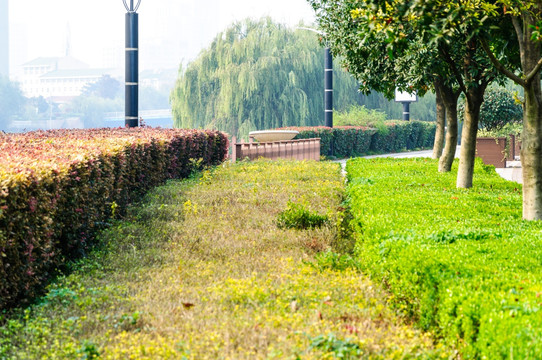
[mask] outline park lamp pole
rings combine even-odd
[[[138,39],[138,16],[137,11],[140,5],[141,0],[137,0],[137,5],[134,6],[134,0],[129,0],[129,4],[126,0],[122,0],[127,11],[126,15],[125,38],[125,127],[138,127],[138,78],[139,69],[138,62],[139,58]]]
[[[332,128],[333,126],[333,61],[330,49],[327,45],[324,50],[325,54],[325,59],[324,82],[324,112],[325,126]],[[298,29],[312,31],[320,35],[325,36],[324,32],[311,28],[302,27],[298,27]]]
[[[325,111],[325,122],[326,126],[332,128],[333,126],[333,61],[331,53],[330,48],[326,46],[325,49]]]
[[[406,121],[410,121],[410,104],[413,102],[417,102],[418,98],[416,92],[412,93],[412,94],[407,92],[399,91],[401,90],[397,89],[395,91],[395,102],[401,102],[403,106],[403,120]]]

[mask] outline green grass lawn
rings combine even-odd
[[[137,206],[131,209],[127,218],[99,236],[102,246],[85,259],[72,266],[72,272],[50,285],[46,296],[36,305],[3,317],[0,329],[0,359],[322,359],[345,358],[396,359],[449,357],[444,347],[434,345],[430,333],[423,333],[405,323],[405,318],[389,308],[387,294],[359,270],[360,265],[349,256],[334,253],[332,249],[341,249],[336,224],[343,225],[344,184],[338,164],[309,162],[244,162],[233,165],[229,164],[204,172],[196,179],[181,182],[173,181],[153,191]],[[286,224],[300,214],[311,220],[309,228],[301,230],[277,225]]]
[[[484,359],[542,359],[542,222],[526,222],[521,217],[521,185],[500,178],[493,169],[478,162],[475,169],[474,187],[468,190],[455,188],[457,163],[451,173],[441,174],[437,172],[438,162],[428,159],[356,159],[348,163],[349,188],[348,192],[357,232],[357,257],[364,272],[385,286],[391,294],[391,303],[410,317],[424,330],[431,331],[449,345],[457,348],[463,358]]]

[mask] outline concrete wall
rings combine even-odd
[[[232,161],[247,159],[254,160],[261,158],[265,158],[273,160],[282,159],[305,160],[311,160],[320,161],[320,138],[306,139],[270,142],[256,143],[252,142],[248,143],[236,143],[235,139],[233,140]]]

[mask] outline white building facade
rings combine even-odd
[[[21,87],[26,97],[39,97],[41,96],[54,102],[62,103],[67,102],[81,94],[84,87],[99,80],[103,75],[113,75],[108,69],[92,69],[86,64],[70,56],[65,57],[41,57],[24,64],[21,82]]]

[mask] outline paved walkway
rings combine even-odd
[[[500,176],[507,180],[514,181],[520,184],[524,183],[523,182],[522,173],[522,168],[520,167],[509,167],[505,168],[497,168],[496,171]]]
[[[521,163],[518,161],[513,161],[506,164],[510,167],[504,168],[497,168],[496,172],[503,178],[510,181],[514,181],[522,184],[522,178]],[[402,158],[425,157],[432,157],[432,150],[422,150],[424,151],[418,151],[386,154],[366,156],[362,158],[380,158],[384,157],[395,158]],[[344,159],[336,161],[340,163],[345,172],[346,160],[348,159]],[[456,150],[456,158],[459,158],[460,150],[459,145]]]

